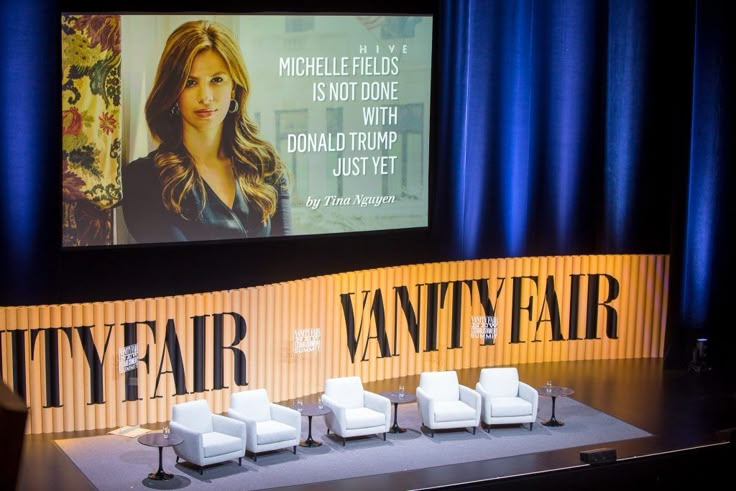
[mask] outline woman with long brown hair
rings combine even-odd
[[[153,86],[144,109],[150,132],[160,146],[147,156],[123,167],[123,213],[128,230],[137,242],[193,241],[286,235],[290,233],[290,209],[287,170],[272,145],[258,137],[258,129],[247,115],[246,106],[250,90],[249,78],[240,50],[227,30],[219,24],[206,21],[193,21],[182,24],[170,35],[163,50]]]

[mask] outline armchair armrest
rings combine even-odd
[[[368,391],[364,391],[364,403],[365,407],[384,414],[385,420],[386,431],[388,431],[390,427],[391,415],[391,403],[387,397]]]
[[[251,448],[256,442],[258,438],[258,432],[256,428],[256,420],[248,418],[242,413],[236,409],[231,408],[227,410],[228,419],[235,421],[242,421],[245,425],[245,436],[237,435],[232,435],[242,438],[246,443],[247,448],[250,444]],[[223,433],[232,434],[225,431],[221,432]]]
[[[425,390],[420,387],[417,387],[415,394],[418,402],[424,404],[428,404],[430,400],[430,396],[429,395]]]
[[[296,410],[279,404],[271,403],[270,407],[272,419],[294,427],[297,429],[297,433],[300,433],[301,427],[302,415]]]
[[[535,415],[538,407],[538,401],[539,395],[536,389],[525,383],[520,381],[519,384],[519,397],[528,401],[532,404],[534,413]]]
[[[202,462],[204,458],[203,448],[202,433],[191,429],[177,422],[171,421],[170,426],[171,434],[183,438],[183,442],[174,447],[175,453],[190,462]]]
[[[480,393],[463,385],[459,385],[459,396],[461,401],[467,404],[475,409],[479,415],[481,406],[481,398]]]
[[[338,434],[343,434],[346,429],[346,411],[345,407],[341,405],[333,398],[325,394],[322,397],[324,406],[332,411],[325,416],[325,420],[328,428]]]
[[[213,431],[214,431],[230,435],[242,439],[244,448],[245,448],[246,434],[246,424],[242,421],[216,414],[212,414]]]
[[[328,407],[337,418],[344,420],[345,416],[345,410],[344,406],[340,405],[335,399],[325,394],[322,397],[324,406]]]
[[[426,425],[432,424],[434,421],[434,401],[431,397],[425,390],[418,386],[416,390],[417,404],[419,409],[422,417],[422,422]]]
[[[480,395],[481,399],[481,416],[487,413],[490,414],[492,403],[492,398],[490,394],[479,381],[476,385],[476,392]]]
[[[388,412],[390,415],[391,404],[388,398],[372,392],[366,391],[364,393],[364,403],[365,407],[366,407],[379,412]]]

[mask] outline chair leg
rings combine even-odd
[[[487,425],[486,427],[486,431],[489,435],[490,431],[490,427],[491,429],[490,425]]]
[[[533,426],[533,422],[530,422],[529,425],[529,430],[531,433]]]
[[[180,463],[179,462],[180,457],[178,455],[176,458],[176,463]]]
[[[476,429],[478,428],[474,427],[473,428],[473,435],[477,434],[476,433]]]
[[[297,450],[296,446],[297,445],[293,446],[293,454],[296,454],[296,450]]]
[[[421,428],[423,432],[424,427],[425,428],[429,431],[430,435],[430,437],[434,438],[434,433],[433,429],[423,423],[422,422]]]
[[[383,440],[386,441],[386,432],[384,432],[383,435]]]
[[[342,439],[343,443],[343,447],[345,447],[346,443],[346,439],[344,436]]]
[[[204,467],[200,466],[199,471],[200,471],[200,475],[203,475],[203,468]]]
[[[243,467],[242,466],[242,457],[239,457],[238,462],[239,460],[239,466]]]

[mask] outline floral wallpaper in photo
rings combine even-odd
[[[63,246],[112,245],[112,209],[121,199],[120,167],[121,153],[121,92],[120,77],[121,55],[120,15],[64,15],[61,20],[62,39],[62,113],[63,219]]]

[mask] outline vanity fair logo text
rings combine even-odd
[[[465,338],[478,338],[462,330],[474,316],[463,312],[463,299],[468,298],[471,306],[479,305],[484,316],[496,318],[496,306],[504,295],[511,295],[511,307],[510,344],[541,341],[540,337],[548,329],[551,341],[572,341],[586,339],[599,339],[598,324],[599,315],[605,316],[605,336],[611,339],[618,339],[618,311],[611,305],[620,295],[620,282],[611,274],[571,274],[570,278],[569,315],[566,325],[562,324],[559,295],[552,275],[542,279],[538,276],[519,276],[460,280],[415,284],[413,299],[407,286],[395,286],[387,297],[382,289],[345,293],[340,295],[347,337],[347,344],[352,363],[369,360],[369,345],[377,343],[378,358],[397,356],[398,338],[400,330],[406,329],[411,339],[415,353],[438,351],[440,336],[445,336],[447,349],[460,349]],[[440,311],[450,309],[450,325],[439,323]],[[486,335],[480,341],[483,346],[494,346],[496,336]],[[386,319],[386,302],[393,302],[394,319]],[[586,312],[585,321],[581,324],[578,314],[581,303],[585,304]],[[535,294],[522,295],[525,285],[533,292],[542,291],[540,297]],[[524,316],[530,328],[523,329]],[[608,291],[601,300],[601,290]]]
[[[496,308],[506,295],[511,295],[510,344],[540,342],[546,334],[552,342],[599,339],[601,334],[610,339],[618,339],[618,313],[613,304],[620,294],[620,283],[614,276],[607,274],[571,274],[569,298],[565,299],[571,313],[563,326],[555,277],[521,276],[471,279],[395,286],[390,288],[341,293],[337,297],[346,335],[346,354],[352,363],[369,361],[373,355],[377,358],[398,356],[399,335],[409,335],[415,353],[462,348],[464,341],[490,347],[505,337],[501,323],[497,326],[497,335],[476,336],[472,331],[472,320],[478,316],[496,317]],[[145,397],[152,399],[227,389],[230,382],[238,386],[248,386],[245,342],[248,328],[245,316],[238,312],[222,312],[190,317],[186,326],[177,326],[174,319],[167,319],[165,326],[159,326],[152,320],[117,324],[37,327],[10,329],[0,325],[0,376],[5,379],[4,368],[12,372],[9,382],[16,393],[26,400],[30,367],[35,366],[42,371],[40,380],[44,408],[62,407],[64,402],[60,384],[63,356],[83,356],[89,382],[85,398],[88,405],[106,404],[105,389],[105,365],[119,363],[112,335],[126,347],[136,346],[137,364],[126,366],[122,374],[125,386],[123,402],[138,401]],[[310,334],[309,345],[298,344],[299,348],[317,349],[328,344],[317,330],[302,330],[296,334]],[[139,389],[138,378],[155,372],[155,380],[144,395]],[[173,382],[174,394],[164,394],[161,383],[165,376]],[[393,319],[386,318],[386,302],[393,302]],[[439,322],[442,311],[449,311],[450,324]],[[605,333],[598,333],[599,316],[605,317]],[[230,356],[232,373],[225,373],[225,358]],[[581,322],[578,315],[584,305],[586,318]],[[462,310],[468,299],[471,306],[470,313]],[[186,345],[186,358],[180,347]],[[3,355],[9,353],[12,359],[3,359]],[[185,343],[180,342],[183,335],[188,336]],[[378,349],[368,350],[373,343]]]

